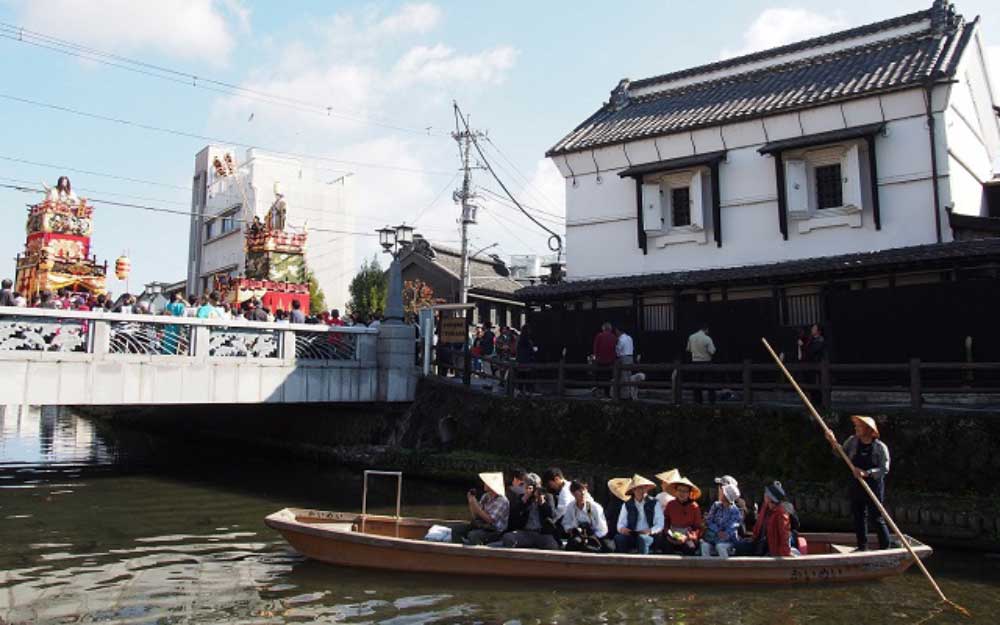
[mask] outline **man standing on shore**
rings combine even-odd
[[[592,348],[592,354],[594,361],[598,366],[603,367],[612,368],[617,357],[616,349],[618,338],[612,330],[612,325],[606,321],[601,325],[601,331],[594,338]],[[602,388],[605,397],[610,397],[611,389],[610,385]]]
[[[851,483],[850,498],[858,551],[866,551],[868,547],[868,522],[870,518],[874,524],[878,538],[879,548],[884,550],[890,548],[890,537],[887,525],[878,508],[864,490],[859,481],[864,480],[880,502],[884,502],[885,478],[889,471],[890,457],[888,448],[879,438],[879,431],[873,418],[854,414],[851,418],[856,433],[846,439],[842,447],[854,467],[855,480]],[[827,430],[826,437],[836,452],[839,444],[831,431]]]
[[[692,363],[698,365],[706,365],[711,363],[716,350],[714,343],[708,333],[708,324],[701,324],[699,330],[689,336],[686,351],[691,354]],[[700,385],[706,381],[707,376],[699,371],[695,376],[695,381],[699,386],[694,389],[694,401],[698,404],[702,403],[703,391]],[[714,404],[716,397],[715,389],[709,389],[708,394],[710,403]]]
[[[619,326],[615,326],[615,332],[617,339],[615,349],[616,357],[619,364],[619,382],[631,382],[631,366],[634,361],[634,345],[632,337],[626,333],[624,329]],[[637,387],[633,386],[620,387],[619,388],[619,399],[623,398],[636,399],[638,392]]]

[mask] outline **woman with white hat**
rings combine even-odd
[[[877,424],[870,416],[852,415],[851,419],[853,423],[855,433],[846,439],[842,447],[844,451],[853,464],[856,480],[852,480],[850,492],[851,505],[858,551],[868,550],[868,524],[869,518],[874,523],[880,549],[888,549],[890,545],[890,536],[888,527],[877,507],[864,491],[858,480],[864,480],[875,494],[880,502],[884,502],[885,478],[889,471],[890,463],[890,456],[888,448],[880,439]],[[827,438],[836,451],[837,441],[834,434],[828,430]]]
[[[484,493],[477,500],[475,488],[467,492],[467,501],[472,520],[469,525],[452,529],[452,542],[468,545],[481,545],[499,541],[507,527],[510,507],[508,499],[504,494],[505,490],[503,472],[485,472],[478,475],[484,486]]]
[[[618,534],[614,537],[616,552],[649,554],[655,538],[664,528],[664,518],[662,508],[655,499],[647,496],[656,486],[652,481],[635,474],[624,492],[632,498],[624,503],[618,517],[617,528]]]

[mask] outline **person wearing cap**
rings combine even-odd
[[[888,549],[890,545],[890,534],[887,525],[878,508],[864,490],[860,483],[861,479],[867,484],[880,502],[884,502],[885,479],[890,469],[890,456],[888,448],[880,439],[876,422],[869,416],[853,415],[851,419],[854,426],[855,433],[844,441],[842,448],[853,465],[853,469],[856,480],[852,480],[850,492],[851,507],[858,551],[868,550],[868,527],[869,519],[874,524],[880,549]],[[839,444],[832,432],[828,430],[826,434],[829,441],[836,451]]]
[[[617,521],[617,534],[614,539],[616,551],[620,553],[630,553],[634,551],[640,554],[649,554],[656,538],[664,529],[664,519],[663,510],[656,500],[647,496],[655,487],[654,482],[635,474],[624,492],[632,497],[623,505]]]
[[[462,527],[454,528],[452,532],[452,542],[470,545],[482,545],[500,540],[508,524],[510,504],[504,493],[504,480],[502,472],[485,472],[478,475],[484,486],[484,493],[477,500],[475,488],[467,492],[467,501],[472,520],[470,524]]]
[[[603,507],[590,497],[587,484],[580,481],[573,481],[570,485],[570,490],[574,497],[574,502],[567,510],[562,519],[563,528],[569,538],[564,548],[568,551],[607,552],[614,551],[614,542],[608,538],[608,526]]]
[[[667,504],[664,515],[666,531],[663,532],[660,547],[665,553],[678,553],[684,555],[695,555],[700,551],[698,546],[703,526],[703,518],[697,501],[701,496],[701,490],[686,477],[678,476],[668,483],[667,492],[675,498]]]
[[[730,550],[738,538],[739,529],[743,521],[743,515],[735,503],[740,497],[740,492],[735,479],[730,476],[715,477],[717,488],[717,499],[711,506],[705,518],[705,531],[700,544],[701,555],[705,557],[711,556],[713,551],[721,558],[729,558]]]
[[[502,535],[502,546],[509,548],[531,548],[551,550],[559,549],[560,545],[554,536],[556,523],[553,497],[541,487],[541,480],[537,474],[527,472],[524,476],[523,493],[511,501],[508,531]]]
[[[787,495],[779,481],[775,481],[765,486],[764,497],[764,504],[759,514],[754,527],[751,540],[742,542],[736,546],[736,555],[752,555],[785,557],[794,555],[791,547],[792,533],[792,518],[790,510],[790,505],[786,506]]]

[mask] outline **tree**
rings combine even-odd
[[[443,303],[443,299],[434,297],[434,292],[432,287],[420,279],[404,281],[403,290],[402,294],[403,298],[404,310],[407,320],[411,321],[417,317],[420,309],[427,308],[438,303]]]
[[[349,289],[351,298],[347,305],[348,310],[362,318],[369,318],[374,314],[383,312],[387,301],[388,279],[380,266],[376,255],[370,260],[363,263],[361,269],[352,279]]]
[[[309,305],[310,313],[314,315],[318,315],[327,309],[324,291],[320,287],[317,279],[311,270],[305,269],[305,279],[308,284],[310,301]]]

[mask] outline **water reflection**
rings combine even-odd
[[[873,584],[779,588],[664,586],[606,583],[480,579],[384,573],[327,566],[300,558],[261,522],[265,515],[283,506],[296,505],[357,510],[361,487],[357,472],[301,466],[213,449],[169,445],[146,437],[110,432],[65,412],[4,410],[0,438],[0,622],[9,623],[364,623],[398,625],[425,623],[824,623],[986,622],[1000,607],[998,562],[973,554],[936,553],[931,565],[947,592],[976,613],[974,622],[934,609],[933,595],[917,573]],[[453,489],[407,479],[403,502],[408,513],[435,516],[462,514]],[[374,484],[372,502],[393,502],[393,484]]]

